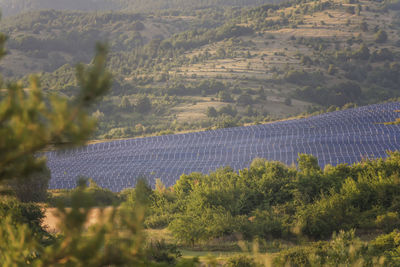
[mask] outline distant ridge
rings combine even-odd
[[[115,191],[134,186],[138,178],[146,177],[151,185],[155,185],[155,180],[159,178],[168,186],[172,186],[182,173],[198,172],[207,173],[223,166],[230,166],[236,170],[248,167],[254,158],[264,158],[290,164],[295,163],[299,153],[311,154],[317,157],[322,167],[328,164],[336,165],[342,163],[354,163],[366,158],[376,158],[385,157],[388,151],[394,151],[400,149],[400,125],[387,125],[383,123],[395,121],[399,116],[400,102],[373,105],[341,111],[337,111],[307,118],[252,126],[229,128],[211,131],[123,140],[94,144],[61,153],[51,152],[47,153],[49,167],[52,173],[50,188],[75,188],[77,177],[82,176],[93,178],[99,186],[105,187]]]
[[[0,8],[5,16],[10,16],[30,11],[50,9],[61,10],[97,11],[128,10],[138,12],[153,12],[168,9],[176,9],[189,8],[194,9],[199,8],[221,6],[237,6],[241,7],[246,6],[256,6],[268,3],[280,2],[279,1],[263,0],[199,0],[195,1],[187,0],[0,0]]]

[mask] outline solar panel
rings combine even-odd
[[[59,153],[53,152],[46,153],[48,164],[52,174],[52,178],[49,185],[51,189],[70,189],[75,187],[77,178],[83,176],[92,178],[98,185],[114,191],[120,191],[125,188],[134,186],[139,178],[147,178],[150,185],[154,186],[156,179],[160,178],[167,187],[174,184],[181,174],[195,172],[207,173],[220,167],[229,166],[236,170],[248,167],[254,158],[265,158],[269,160],[278,160],[289,165],[296,162],[299,153],[305,153],[317,156],[322,168],[327,164],[352,163],[357,162],[364,158],[385,157],[388,150],[392,151],[400,149],[400,125],[384,125],[383,122],[395,121],[399,117],[400,103],[388,103],[368,106],[323,114],[304,119],[291,120],[253,126],[229,128],[202,132],[131,139],[93,144]]]

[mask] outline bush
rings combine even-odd
[[[323,198],[320,200],[301,209],[297,214],[301,232],[307,236],[319,239],[328,238],[333,232],[341,229],[348,230],[353,227],[353,224],[356,224],[357,213],[352,213],[352,208],[349,204],[348,201],[338,194],[334,194],[333,196]]]
[[[241,94],[237,99],[237,101],[236,99],[238,105],[244,106],[253,104],[253,102],[254,102],[252,98],[249,94],[245,93],[246,94]]]
[[[117,194],[107,189],[99,187],[91,178],[87,180],[83,178],[80,182],[87,184],[88,182],[88,186],[83,190],[89,195],[90,195],[94,202],[94,205],[99,206],[108,206],[120,203],[121,199]],[[75,189],[71,190],[62,190],[59,192],[55,193],[53,197],[49,201],[50,204],[54,206],[63,205],[68,207],[72,205],[71,200],[72,195],[79,189]]]
[[[305,266],[357,266],[361,262],[366,265],[361,266],[372,266],[371,256],[367,254],[367,246],[357,238],[355,236],[355,231],[353,230],[346,232],[340,231],[338,235],[334,234],[330,242],[320,241],[308,246],[302,246],[296,247],[280,252],[278,256],[274,260],[274,266],[288,266],[292,267]]]
[[[246,229],[242,229],[243,234],[248,238],[255,237],[259,237],[265,239],[278,238],[282,236],[282,224],[279,219],[277,215],[270,211],[264,210],[255,210],[251,215],[244,227]]]
[[[397,212],[388,212],[385,214],[377,216],[376,220],[375,221],[376,226],[388,233],[392,231],[396,228],[399,228],[400,226],[400,220],[399,216]]]
[[[180,251],[179,251],[176,245],[166,244],[164,240],[159,241],[151,242],[150,243],[147,249],[147,256],[150,261],[155,262],[159,262],[166,263],[169,265],[174,265],[176,264],[178,259],[183,256],[182,255]]]
[[[388,36],[386,32],[387,31],[381,30],[380,30],[376,33],[375,37],[375,41],[378,43],[384,43],[388,40]]]
[[[238,121],[233,118],[229,116],[222,116],[218,121],[216,124],[216,128],[219,129],[221,129],[235,127],[239,126]]]
[[[258,266],[254,260],[253,258],[243,255],[238,255],[236,256],[230,257],[227,261],[226,265],[224,266],[229,267],[253,267]]]
[[[238,112],[237,112],[236,108],[232,107],[234,106],[229,105],[227,106],[221,107],[218,112],[219,115],[226,115],[234,117],[236,116]]]
[[[217,110],[213,107],[208,107],[206,113],[207,116],[211,118],[214,118],[218,116],[218,114]]]
[[[397,229],[389,234],[379,236],[374,240],[369,243],[369,247],[368,252],[371,256],[378,257],[384,257],[385,266],[400,266],[400,258],[398,257],[399,253],[400,245],[400,233]]]
[[[42,235],[46,233],[45,232],[41,225],[44,217],[44,213],[38,205],[31,203],[22,203],[15,199],[9,198],[3,198],[0,202],[0,218],[5,218],[9,215],[11,217],[13,224],[17,225],[18,224],[25,224],[29,226],[33,233]]]
[[[152,106],[150,99],[146,96],[142,96],[140,97],[139,97],[135,106],[135,111],[136,111],[143,114],[147,113],[151,110]]]
[[[221,102],[233,102],[233,99],[230,93],[224,90],[218,93],[218,97]]]
[[[148,216],[145,221],[144,224],[146,228],[157,229],[161,229],[167,227],[172,220],[173,218],[172,216],[164,214],[164,215],[155,214],[155,215]]]

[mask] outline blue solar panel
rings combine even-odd
[[[387,103],[374,105],[324,114],[304,119],[299,119],[245,127],[239,127],[192,133],[132,139],[94,144],[61,152],[47,152],[48,163],[52,176],[50,183],[50,189],[69,189],[75,187],[77,178],[81,176],[90,177],[101,186],[115,191],[134,186],[138,178],[146,178],[153,187],[156,179],[160,178],[165,185],[170,186],[174,184],[181,174],[195,172],[207,173],[223,166],[231,166],[236,170],[248,167],[252,160],[257,157],[280,161],[290,165],[296,162],[299,153],[313,154],[318,158],[321,168],[327,164],[353,163],[365,158],[386,157],[386,152],[400,149],[400,125],[384,125],[383,122],[395,121],[399,117],[400,103]]]

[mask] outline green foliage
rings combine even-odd
[[[386,266],[396,266],[400,264],[400,234],[397,229],[389,234],[379,236],[369,243],[369,251],[373,256],[378,257],[384,257],[384,261]]]
[[[85,191],[86,192],[91,196],[95,204],[96,205],[101,206],[105,206],[117,204],[119,200],[115,193],[107,189],[99,187],[92,179],[89,179],[89,184]]]
[[[84,108],[91,104],[107,91],[110,85],[110,74],[105,70],[106,47],[98,44],[98,52],[94,59],[91,67],[77,66],[77,80],[82,89],[78,95],[71,100],[57,95],[50,95],[48,106],[40,89],[37,77],[33,77],[27,94],[21,83],[13,83],[8,86],[6,95],[0,103],[0,150],[4,152],[0,156],[0,181],[14,177],[21,178],[28,176],[33,170],[41,170],[44,165],[44,158],[33,155],[51,144],[57,147],[63,147],[83,144],[92,134],[95,126],[95,120],[88,116]]]
[[[221,102],[233,102],[233,99],[230,93],[226,91],[220,91],[218,94],[218,98],[219,98]]]
[[[12,216],[5,215],[0,221],[0,237],[2,241],[7,240],[7,242],[0,242],[0,258],[2,265],[7,266],[25,266],[31,263],[37,256],[37,252],[31,248],[39,246],[31,230],[27,224],[16,224]]]
[[[305,154],[299,154],[298,159],[298,167],[300,170],[301,171],[307,174],[314,171],[320,171],[320,168],[318,164],[318,160],[316,157]]]
[[[81,180],[77,189],[72,192],[70,198],[70,209],[59,203],[56,216],[61,220],[59,226],[61,234],[51,241],[41,227],[43,214],[38,205],[21,203],[9,197],[1,196],[0,207],[0,239],[8,241],[0,243],[0,262],[5,266],[25,265],[42,266],[107,266],[111,265],[152,266],[156,260],[171,262],[171,257],[157,257],[163,254],[162,249],[150,249],[151,253],[146,253],[142,228],[144,217],[144,208],[148,203],[148,188],[139,184],[135,190],[134,209],[130,206],[112,207],[111,210],[99,209],[99,222],[87,228],[90,211],[99,204],[109,203],[113,197],[107,190],[101,189],[91,180],[89,188],[86,188],[86,180]],[[33,78],[29,93],[25,93],[21,84],[11,84],[8,88],[6,97],[0,104],[0,148],[3,152],[0,158],[0,182],[18,178],[22,184],[24,177],[33,178],[36,171],[43,167],[43,159],[37,159],[35,154],[48,146],[59,147],[83,144],[93,131],[94,121],[85,112],[87,107],[108,90],[110,83],[110,76],[105,67],[106,48],[99,45],[97,54],[89,67],[77,65],[77,80],[82,90],[71,101],[59,96],[51,95],[48,106],[38,86],[37,78]]]
[[[299,98],[310,100],[319,104],[327,106],[334,105],[338,106],[342,106],[348,103],[353,102],[357,102],[361,101],[362,97],[362,93],[361,88],[357,83],[353,82],[345,82],[329,87],[312,87],[308,86],[296,91],[296,96],[301,97]]]
[[[258,266],[254,260],[254,259],[244,255],[237,255],[239,256],[234,256],[229,258],[225,266],[228,267],[253,267]]]
[[[381,30],[380,30],[376,33],[375,37],[375,41],[378,43],[384,43],[388,40],[388,36],[386,32],[387,31]]]
[[[192,246],[218,238],[240,236],[247,240],[257,237],[265,239],[278,238],[290,238],[296,236],[304,236],[314,239],[327,239],[336,231],[354,229],[369,230],[373,229],[391,231],[398,226],[398,214],[400,187],[396,176],[400,171],[400,153],[391,153],[387,159],[366,161],[350,166],[343,164],[334,167],[329,165],[322,171],[315,156],[300,154],[298,160],[298,170],[277,162],[270,162],[263,159],[255,159],[249,168],[236,172],[229,168],[221,169],[208,175],[196,173],[182,176],[173,188],[168,189],[162,186],[147,195],[151,196],[148,227],[161,227],[167,225],[177,239]]]
[[[355,237],[354,229],[347,232],[340,231],[338,235],[334,234],[331,241],[327,242],[321,241],[308,246],[303,246],[297,247],[281,252],[278,257],[274,259],[274,266],[352,266],[357,266],[357,264],[362,264],[362,266],[381,266],[379,265],[372,265],[372,263],[378,264],[378,261],[366,253],[368,248],[365,244]]]
[[[39,240],[44,237],[45,232],[41,225],[44,217],[44,213],[40,207],[32,203],[22,203],[17,200],[12,198],[2,197],[0,204],[0,218],[4,219],[8,218],[16,225],[24,225],[28,226],[31,231],[31,235],[38,235]]]
[[[167,3],[159,0],[150,0],[145,2],[136,0],[132,1],[128,0],[99,0],[94,2],[87,0],[71,0],[67,2],[60,0],[1,0],[0,5],[7,16],[10,15],[28,11],[48,9],[69,10],[96,11],[130,10],[136,12],[150,12],[163,11],[170,12],[175,16],[184,10],[200,10],[207,7],[217,8],[235,6],[252,6],[267,3],[270,1],[244,0],[215,0],[188,1],[182,2],[178,0],[172,0]]]
[[[278,216],[280,215],[275,213],[271,210],[254,210],[250,215],[247,222],[243,222],[241,230],[245,238],[257,237],[268,240],[275,238],[279,238],[283,236],[284,227],[282,219]]]
[[[142,114],[147,113],[151,110],[152,106],[150,99],[146,96],[142,96],[137,99],[137,102],[135,106],[135,110]]]
[[[228,115],[232,117],[235,117],[236,116],[238,112],[236,108],[235,108],[231,105],[226,105],[228,106],[224,106],[219,109],[218,112],[219,115]]]
[[[253,104],[253,100],[251,96],[248,94],[241,94],[237,99],[236,101],[238,105],[240,105],[244,106]]]
[[[180,251],[178,250],[176,245],[171,245],[167,244],[164,240],[161,241],[151,242],[147,251],[148,257],[152,261],[165,263],[169,265],[176,265],[177,261],[182,255]]]
[[[132,106],[132,105],[129,100],[128,97],[124,96],[123,98],[122,96],[121,102],[119,106],[125,111],[133,111]]]
[[[45,202],[48,197],[48,183],[51,177],[50,171],[47,167],[43,167],[43,169],[32,173],[27,177],[23,179],[15,179],[7,181],[7,183],[12,189],[15,193],[18,199],[23,202]]]
[[[363,60],[368,60],[370,57],[370,51],[368,47],[364,44],[363,43],[360,47],[360,49],[354,53],[354,55],[355,57],[360,59]]]
[[[213,107],[208,107],[207,110],[206,115],[211,118],[214,118],[218,116],[217,110]]]
[[[400,220],[399,216],[397,212],[388,212],[386,213],[377,217],[375,222],[377,226],[378,227],[382,229],[387,233],[391,232],[396,228],[400,228]]]
[[[367,22],[363,21],[360,25],[360,29],[364,32],[367,32],[368,30],[368,26]]]

